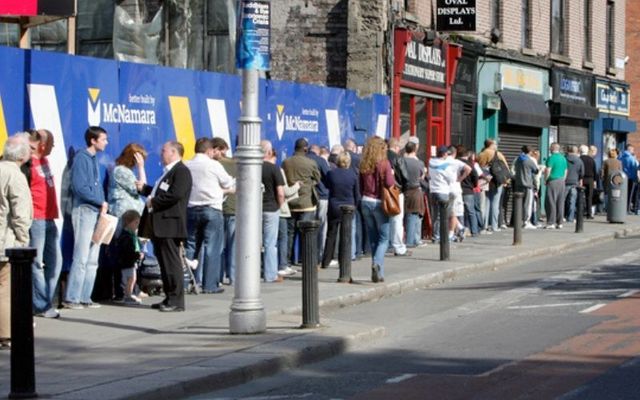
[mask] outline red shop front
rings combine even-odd
[[[395,61],[394,65],[392,133],[394,137],[417,136],[421,145],[420,158],[425,160],[434,155],[437,146],[450,144],[451,108],[451,93],[458,61],[462,54],[462,47],[436,38],[432,44],[425,44],[425,33],[398,28],[395,32]]]

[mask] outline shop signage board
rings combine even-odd
[[[501,89],[511,89],[535,94],[544,95],[544,76],[542,71],[508,64],[502,64],[500,69],[501,79]]]
[[[445,88],[446,76],[446,52],[443,46],[425,46],[422,41],[414,38],[406,45],[405,61],[402,79],[406,81],[441,88]]]
[[[556,102],[583,105],[592,106],[593,77],[586,75],[578,74],[562,70],[554,70],[552,73],[552,80],[551,84],[554,89],[553,94],[553,101]]]
[[[628,116],[629,115],[630,91],[628,86],[609,81],[597,80],[596,83],[596,107],[601,112],[612,114]]]
[[[476,0],[437,0],[437,31],[476,31]]]

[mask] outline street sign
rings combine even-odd
[[[437,31],[476,31],[476,0],[437,0]]]
[[[270,70],[270,2],[262,0],[243,0],[240,4],[240,17],[236,56],[236,68],[243,69]]]

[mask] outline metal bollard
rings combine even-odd
[[[4,250],[11,266],[11,349],[11,390],[8,398],[34,398],[38,396],[35,390],[34,339],[33,327],[32,278],[32,263],[38,251],[34,248],[11,248]]]
[[[577,187],[576,210],[576,222],[575,233],[582,233],[584,224],[584,205],[585,199],[584,197],[585,191],[582,186]]]
[[[310,221],[298,221],[298,227],[301,231],[301,242],[302,254],[301,254],[303,273],[302,280],[302,328],[316,328],[320,326],[319,317],[319,301],[318,286],[317,263],[317,233],[320,223],[317,219]]]
[[[351,259],[352,247],[351,238],[353,218],[355,207],[351,205],[341,205],[340,209],[342,212],[340,231],[339,256],[339,274],[338,282],[346,283],[344,282],[352,283],[351,270]]]
[[[514,229],[513,245],[520,245],[522,242],[523,216],[523,204],[524,192],[514,192],[513,196],[514,200],[514,206],[513,220],[512,222]]]
[[[449,229],[449,225],[448,220],[449,220],[448,209],[449,202],[447,201],[443,202],[439,201],[438,204],[439,210],[440,232],[440,261],[448,261],[450,258]]]

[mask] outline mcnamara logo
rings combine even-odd
[[[318,118],[320,112],[316,109],[302,109],[301,115],[287,115],[284,109],[284,105],[277,105],[276,126],[276,130],[280,139],[281,139],[285,131],[308,132],[319,132],[319,123]],[[315,119],[310,119],[311,117]]]
[[[130,105],[133,104],[142,104],[155,105],[155,98],[147,95],[138,96],[136,95],[129,95],[129,105],[125,104],[111,103],[103,102],[99,97],[101,89],[89,88],[89,97],[87,102],[88,120],[89,124],[93,126],[98,126],[104,123],[139,124],[144,125],[156,125],[156,114],[155,110],[138,108]]]

